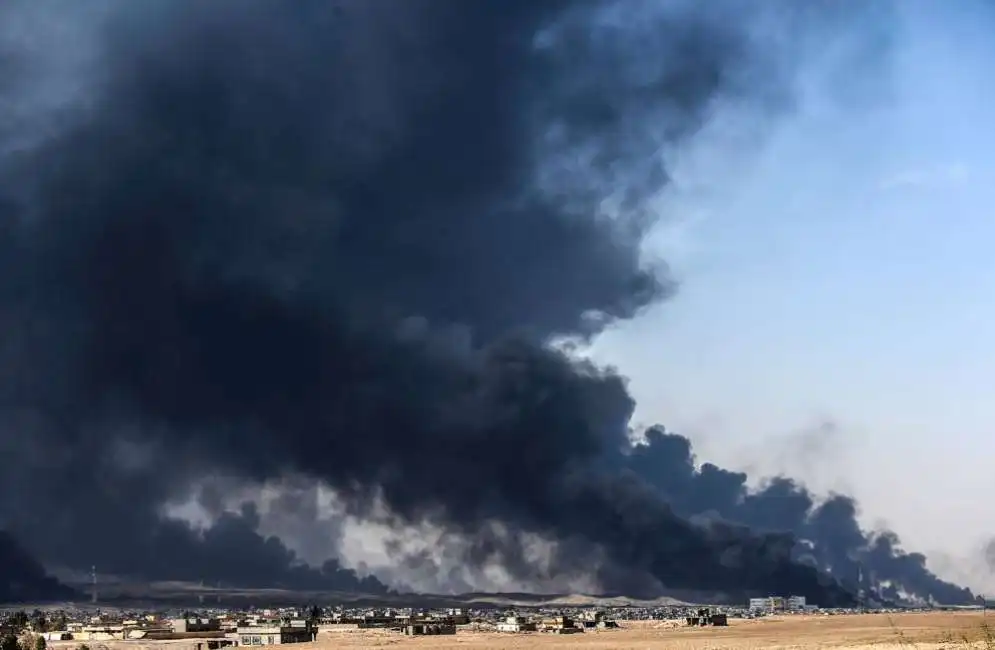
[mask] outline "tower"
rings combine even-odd
[[[92,593],[91,595],[92,599],[92,603],[95,604],[98,602],[97,575],[95,565],[91,567]]]

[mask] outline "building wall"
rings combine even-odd
[[[239,635],[238,644],[243,646],[256,645],[272,645],[282,643],[281,634],[270,634],[240,633]]]
[[[238,628],[237,633],[237,643],[241,646],[248,646],[271,645],[309,642],[314,640],[314,632],[308,628],[284,627],[259,627],[257,628]]]
[[[784,597],[776,596],[771,596],[763,598],[751,598],[749,601],[749,609],[773,611],[786,609],[786,600]]]

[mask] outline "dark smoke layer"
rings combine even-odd
[[[250,483],[299,474],[324,481],[359,515],[381,500],[400,521],[425,521],[482,541],[473,561],[500,561],[526,580],[532,569],[515,537],[486,538],[494,522],[561,541],[553,567],[563,571],[596,571],[605,590],[633,593],[680,587],[721,591],[799,593],[826,605],[853,599],[834,579],[791,558],[797,546],[787,527],[759,534],[731,521],[689,522],[646,479],[625,467],[632,402],[620,376],[551,348],[555,338],[592,336],[616,319],[629,318],[671,290],[662,274],[640,262],[639,243],[650,214],[646,205],[668,182],[659,155],[693,137],[717,107],[730,102],[759,114],[783,111],[795,48],[791,39],[760,40],[761,26],[780,25],[784,34],[851,28],[853,17],[834,6],[726,3],[721,12],[693,3],[355,0],[298,2],[150,0],[100,3],[92,72],[37,134],[4,135],[0,277],[2,444],[16,462],[2,477],[5,523],[49,561],[131,575],[217,580],[241,576],[267,584],[381,588],[335,566],[304,568],[277,538],[262,539],[251,507],[202,531],[162,516],[163,504],[183,498],[200,479],[220,472]],[[22,73],[2,89],[14,103],[17,92],[35,76]],[[31,72],[31,59],[13,48],[13,69]]]
[[[74,591],[47,574],[43,567],[9,534],[0,530],[0,603],[7,603],[31,601],[38,602],[71,599],[77,595]]]
[[[820,503],[805,487],[784,476],[768,481],[760,490],[748,490],[746,473],[727,471],[707,462],[697,467],[689,439],[655,426],[646,432],[645,443],[634,446],[627,462],[629,467],[660,491],[677,512],[685,517],[702,516],[716,517],[748,526],[753,530],[791,532],[798,542],[795,553],[797,559],[824,569],[851,590],[894,602],[917,598],[945,604],[973,603],[974,597],[971,591],[940,579],[926,568],[926,558],[922,554],[903,552],[898,536],[890,531],[865,532],[858,526],[856,501],[848,496],[834,494]]]

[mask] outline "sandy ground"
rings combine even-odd
[[[890,648],[918,648],[925,650],[974,647],[995,650],[995,635],[986,643],[981,612],[951,613],[941,612],[891,615],[815,616],[797,616],[751,620],[733,620],[728,628],[697,628],[675,627],[670,621],[622,622],[622,629],[595,631],[563,636],[536,633],[512,634],[459,630],[456,636],[406,637],[397,633],[366,630],[346,630],[322,633],[315,644],[306,644],[315,650],[406,647],[449,649],[548,648],[575,648],[591,650],[656,649],[692,650],[730,648],[837,648],[886,650]]]
[[[516,634],[474,631],[461,627],[455,636],[408,637],[396,632],[347,628],[320,632],[317,642],[290,646],[295,650],[356,650],[368,648],[434,648],[442,650],[527,649],[534,648],[596,650],[654,650],[785,649],[836,648],[852,650],[886,650],[911,649],[928,650],[977,648],[995,650],[995,613],[986,619],[981,612],[933,613],[771,617],[754,620],[732,620],[727,628],[688,628],[671,621],[621,622],[622,629],[593,631],[570,635],[552,635],[541,633]],[[193,650],[194,645],[185,640],[164,642],[132,641],[93,642],[89,644],[92,650]],[[76,650],[80,642],[50,643],[51,650]],[[986,621],[992,624],[991,633],[986,632]]]

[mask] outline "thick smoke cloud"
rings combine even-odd
[[[730,2],[719,12],[694,3],[354,0],[301,2],[152,0],[104,3],[94,23],[96,55],[86,80],[36,138],[6,138],[1,191],[2,442],[17,466],[3,477],[3,521],[49,561],[145,576],[378,589],[334,565],[306,569],[279,541],[258,535],[258,514],[248,507],[202,531],[162,516],[162,506],[183,498],[202,477],[220,472],[250,483],[300,474],[322,480],[359,515],[383,502],[400,522],[428,521],[471,540],[468,562],[499,561],[522,580],[535,570],[512,529],[558,541],[546,566],[562,572],[594,571],[603,589],[633,593],[668,587],[801,593],[827,605],[851,597],[828,577],[791,559],[796,547],[780,516],[757,503],[755,517],[692,522],[681,517],[683,500],[657,484],[658,473],[628,468],[628,424],[633,405],[620,375],[553,349],[552,340],[593,335],[613,320],[630,317],[671,290],[663,273],[641,264],[639,248],[649,200],[667,184],[660,154],[692,137],[719,105],[731,102],[762,115],[788,108],[790,64],[802,46],[783,35],[855,26],[860,20],[828,3],[819,10]],[[24,516],[26,498],[47,517]],[[753,534],[735,520],[775,532]],[[701,479],[703,504],[714,474]]]

